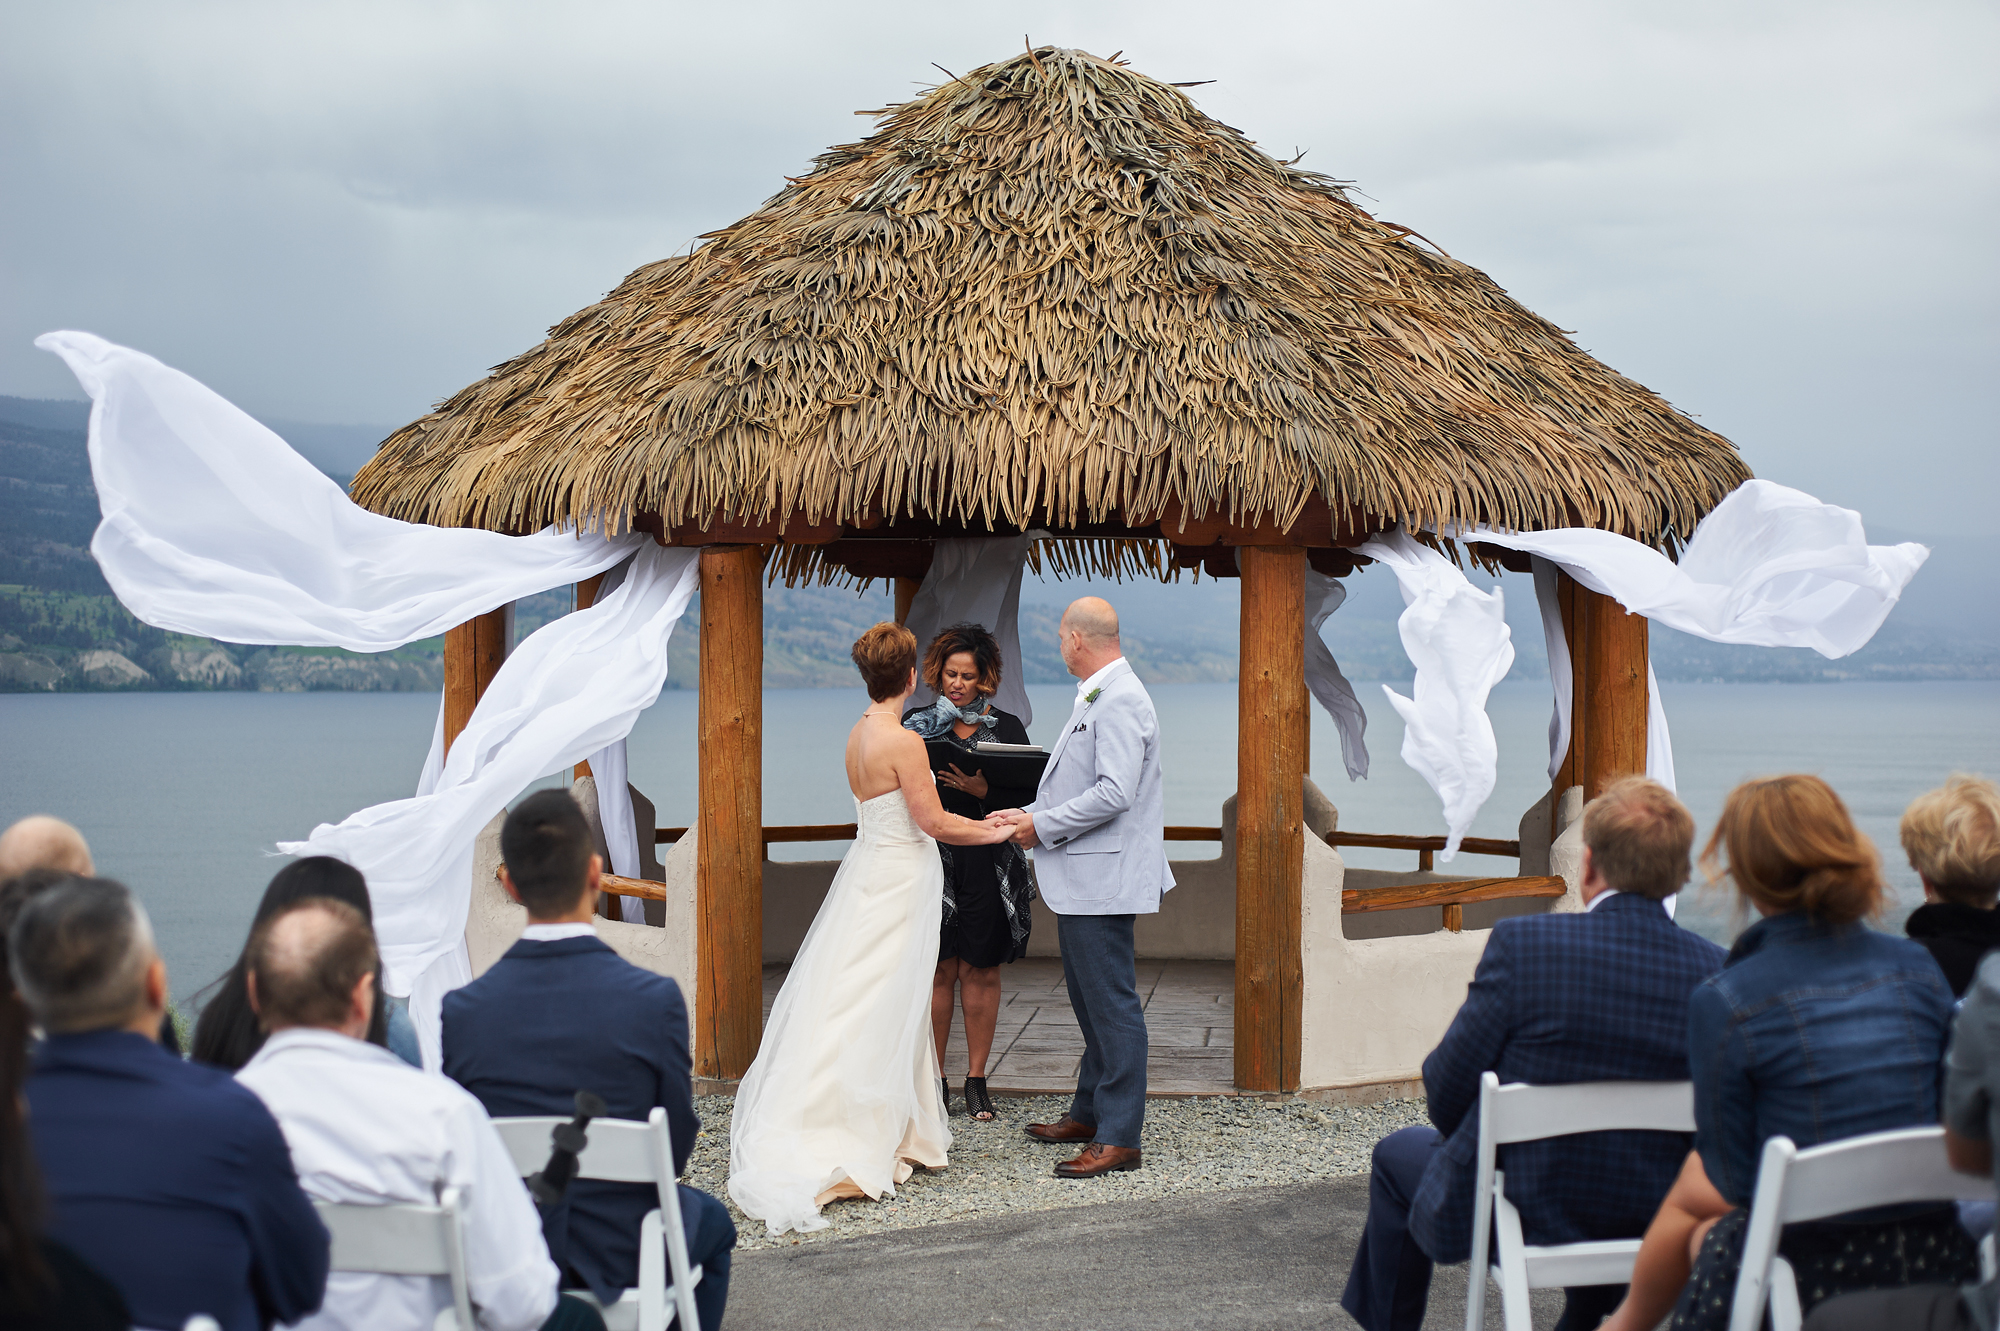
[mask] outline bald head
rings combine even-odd
[[[1119,639],[1119,623],[1116,611],[1108,602],[1098,597],[1091,596],[1081,598],[1071,603],[1064,613],[1061,623],[1062,631],[1077,633],[1088,645],[1117,647]]]
[[[87,844],[80,831],[68,823],[48,815],[32,815],[18,821],[0,835],[0,882],[34,869],[51,869],[84,877],[94,876],[95,866]]]
[[[293,1027],[319,1027],[358,1036],[365,1033],[372,1010],[372,978],[378,968],[375,940],[368,922],[351,905],[328,898],[305,898],[267,920],[253,934],[246,957],[251,998],[265,1029],[272,1032]]]
[[[1104,599],[1092,596],[1081,598],[1071,603],[1064,613],[1059,628],[1059,649],[1065,665],[1077,679],[1086,679],[1122,656],[1117,613]]]

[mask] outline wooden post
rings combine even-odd
[[[700,652],[698,709],[697,972],[695,1064],[698,1075],[721,1079],[740,1079],[758,1051],[762,1021],[763,852],[761,799],[762,553],[756,546],[710,546],[700,554]]]
[[[894,590],[895,622],[900,625],[906,625],[909,611],[922,580],[918,578],[897,577],[894,581]],[[920,652],[928,645],[919,643]]]
[[[1644,617],[1626,612],[1614,599],[1581,587],[1564,575],[1558,588],[1573,667],[1571,747],[1557,778],[1556,791],[1580,784],[1586,801],[1594,798],[1609,784],[1622,776],[1644,774],[1647,764],[1649,623]]]
[[[466,726],[478,702],[503,663],[508,650],[508,608],[504,606],[446,631],[444,658],[444,736],[446,752]]]
[[[1239,744],[1236,837],[1235,1079],[1244,1091],[1290,1091],[1299,1085],[1302,1042],[1303,737],[1307,694],[1302,671],[1305,550],[1297,547],[1243,547],[1239,551],[1242,582],[1239,685]]]
[[[593,606],[606,576],[602,572],[576,584],[573,588],[573,609],[580,612]],[[588,760],[577,762],[573,770],[573,780],[579,780],[592,774]]]

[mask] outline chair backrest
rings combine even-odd
[[[701,1273],[690,1264],[673,1161],[672,1142],[664,1108],[654,1106],[646,1123],[608,1118],[592,1120],[587,1130],[587,1146],[578,1159],[577,1178],[602,1181],[654,1184],[659,1200],[658,1220],[664,1235],[668,1262],[657,1284],[669,1284],[681,1325],[692,1327],[699,1321],[692,1290]],[[544,1168],[549,1158],[553,1128],[571,1120],[555,1117],[494,1118],[492,1122],[524,1178]],[[641,1243],[640,1328],[664,1327],[668,1316],[659,1297],[667,1292],[650,1279],[646,1245]]]
[[[1788,1137],[1776,1136],[1765,1142],[1745,1236],[1743,1257],[1732,1307],[1731,1328],[1746,1331],[1762,1324],[1783,1226],[1875,1207],[1920,1202],[1992,1199],[1996,1193],[1991,1176],[1959,1173],[1949,1165],[1942,1127],[1920,1127],[1870,1134],[1799,1150]],[[1784,1305],[1788,1310],[1797,1300],[1788,1298]]]
[[[1783,1143],[1776,1155],[1787,1156],[1777,1218],[1780,1225],[1825,1218],[1865,1208],[1915,1202],[1993,1199],[1995,1189],[1991,1176],[1961,1173],[1951,1167],[1944,1147],[1943,1128],[1931,1126],[1878,1133],[1798,1150],[1788,1138],[1773,1138],[1766,1146],[1766,1160],[1772,1159],[1771,1147]],[[1760,1168],[1758,1187],[1761,1201],[1763,1179]]]
[[[1503,1145],[1606,1130],[1651,1130],[1687,1133],[1695,1130],[1692,1083],[1614,1081],[1545,1086],[1499,1083],[1496,1072],[1488,1071],[1481,1076],[1474,1203],[1472,1256],[1467,1305],[1467,1328],[1483,1327],[1487,1261],[1494,1225],[1498,1148]],[[1526,1326],[1525,1277],[1509,1300],[1506,1317],[1510,1326]],[[1521,1255],[1502,1249],[1503,1268],[1517,1264]]]
[[[1572,1134],[1620,1129],[1694,1132],[1693,1090],[1690,1082],[1609,1081],[1548,1086],[1499,1085],[1495,1074],[1487,1074],[1494,1081],[1490,1093],[1482,1083],[1482,1116],[1496,1146]]]
[[[330,1266],[332,1270],[375,1274],[448,1277],[460,1328],[470,1331],[473,1326],[464,1252],[459,1189],[448,1188],[437,1205],[333,1203],[316,1200],[315,1207],[331,1238]]]
[[[587,1145],[578,1160],[578,1178],[602,1181],[655,1184],[660,1181],[656,1135],[652,1124],[627,1120],[603,1118],[593,1120],[586,1129]],[[523,1178],[544,1168],[552,1149],[551,1134],[555,1128],[572,1120],[562,1117],[512,1117],[492,1120]]]

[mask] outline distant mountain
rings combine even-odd
[[[250,648],[167,634],[136,621],[112,596],[87,548],[99,515],[85,448],[88,403],[0,396],[0,691],[109,688],[424,689],[439,687],[441,639],[415,644],[382,657],[327,650]],[[1975,541],[1931,539],[1932,556],[1873,643],[1847,659],[1829,662],[1808,651],[1718,646],[1655,626],[1652,638],[1654,668],[1667,680],[1810,681],[2000,677],[2000,570]],[[1106,596],[1120,610],[1128,655],[1145,678],[1162,683],[1234,679],[1237,669],[1240,582],[1186,576],[1178,582],[1028,579],[1022,591],[1020,671],[1030,684],[1068,680],[1054,646],[1062,606],[1084,593]],[[836,587],[765,589],[766,687],[851,687],[857,679],[847,651],[862,629],[893,614],[890,590],[882,583],[866,591]],[[1403,607],[1393,576],[1365,567],[1343,581],[1348,597],[1324,628],[1328,643],[1350,680],[1408,682],[1413,672],[1395,626]],[[346,484],[386,429],[273,421],[270,426],[328,474]],[[1473,572],[1475,585],[1502,587],[1516,655],[1510,679],[1546,679],[1546,651],[1531,578]],[[694,687],[699,607],[677,629],[668,688]],[[566,587],[517,604],[516,633],[522,637],[572,607]],[[1884,530],[1870,535],[1880,543],[1909,538]]]

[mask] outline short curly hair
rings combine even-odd
[[[997,639],[983,625],[967,622],[953,625],[940,632],[927,649],[920,678],[932,689],[942,693],[942,669],[951,656],[961,653],[972,654],[977,672],[977,687],[982,694],[990,696],[997,693],[1002,679],[1002,657]]]
[[[886,621],[875,624],[864,632],[851,649],[852,660],[861,674],[872,701],[881,702],[894,698],[904,692],[909,682],[909,673],[917,663],[917,646],[915,636],[903,625]]]

